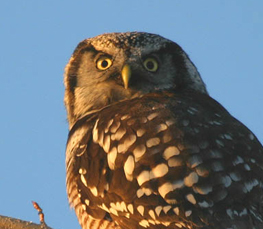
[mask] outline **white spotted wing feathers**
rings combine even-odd
[[[110,224],[124,228],[205,228],[210,225],[214,224],[214,228],[224,228],[234,224],[242,228],[249,228],[251,221],[256,225],[262,225],[262,218],[257,206],[258,202],[256,195],[262,192],[262,149],[255,137],[249,138],[252,134],[243,125],[231,117],[219,104],[208,110],[209,102],[202,104],[203,95],[192,102],[185,96],[172,98],[167,95],[159,94],[153,94],[151,98],[146,97],[125,102],[114,105],[80,120],[73,129],[68,143],[67,154],[68,175],[67,180],[68,191],[73,205],[87,212],[89,216],[102,222],[106,221]],[[234,221],[246,221],[242,227]],[[239,201],[247,197],[247,202]],[[72,188],[72,179],[76,188]]]

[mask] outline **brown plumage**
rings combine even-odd
[[[70,203],[74,207],[82,228],[192,228],[209,228],[213,229],[230,228],[263,228],[261,206],[262,202],[263,148],[255,136],[244,125],[234,118],[217,102],[208,95],[206,88],[196,68],[182,49],[175,43],[157,35],[135,32],[107,34],[85,40],[79,44],[66,68],[65,79],[65,99],[70,129],[67,146],[66,158],[67,174],[67,190]]]

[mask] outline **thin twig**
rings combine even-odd
[[[36,202],[32,201],[32,203],[34,207],[38,212],[40,221],[40,224],[36,224],[31,222],[25,221],[19,219],[3,216],[0,215],[0,229],[53,229],[49,227],[48,227],[45,222],[44,219],[44,214],[42,210],[38,204]]]

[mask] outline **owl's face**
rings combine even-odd
[[[71,127],[75,121],[87,113],[104,107],[110,104],[123,100],[138,97],[148,93],[162,90],[173,90],[179,93],[182,90],[194,90],[203,93],[207,93],[205,86],[197,70],[184,51],[177,44],[158,35],[143,33],[134,32],[130,33],[117,33],[105,34],[82,41],[75,50],[66,68],[65,75],[65,84],[66,88],[65,101],[68,113],[68,119]]]

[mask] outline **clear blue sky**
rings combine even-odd
[[[208,88],[210,95],[218,100],[236,117],[248,126],[263,143],[263,0],[250,1],[244,0],[216,0],[210,1],[198,0],[135,0],[131,1],[123,0],[78,1],[32,0],[1,1],[0,14],[1,41],[0,46],[0,74],[1,84],[0,95],[1,113],[0,124],[1,128],[0,135],[0,214],[38,222],[38,216],[31,204],[31,200],[37,201],[44,210],[47,224],[56,229],[71,229],[79,228],[74,212],[69,209],[65,189],[65,146],[67,135],[66,113],[63,104],[63,77],[64,67],[78,42],[86,38],[107,32],[126,31],[146,31],[160,34],[180,44],[189,55],[198,68]]]

